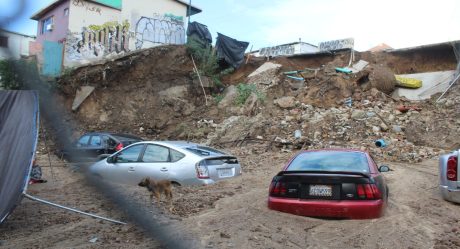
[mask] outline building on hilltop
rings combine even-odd
[[[18,59],[25,56],[29,56],[29,42],[34,41],[36,37],[16,32],[0,29],[0,60],[11,59]]]
[[[30,44],[30,48],[37,57],[40,65],[42,74],[50,76],[56,76],[60,74],[62,67],[72,67],[103,59],[109,56],[164,44],[185,44],[185,25],[187,16],[193,15],[201,12],[202,10],[181,0],[56,0],[35,14],[30,18],[37,21],[37,37],[36,42]]]

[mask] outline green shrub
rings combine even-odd
[[[237,96],[235,100],[235,104],[239,105],[243,105],[252,93],[254,93],[257,97],[257,99],[263,102],[265,99],[265,95],[257,89],[256,85],[254,84],[247,84],[241,83],[237,85]]]
[[[208,44],[203,43],[200,39],[193,35],[188,38],[186,46],[187,52],[192,55],[194,59],[199,72],[201,76],[205,76],[210,78],[213,82],[216,87],[220,87],[223,85],[221,81],[222,76],[232,73],[235,69],[230,68],[220,71],[219,60],[215,51],[213,51],[212,46]]]

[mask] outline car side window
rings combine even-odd
[[[146,148],[143,157],[142,162],[168,162],[170,161],[169,154],[169,149],[166,147],[161,146],[157,145],[149,144]]]
[[[92,136],[90,142],[90,146],[100,146],[102,145],[102,141],[100,136],[96,135],[97,136]]]
[[[116,155],[117,160],[115,161],[118,163],[122,163],[137,162],[139,158],[139,156],[142,150],[144,145],[142,144],[138,145],[136,145],[128,148],[122,151]]]
[[[185,157],[185,154],[182,153],[172,149],[170,149],[170,154],[171,162],[176,162],[180,160]]]
[[[85,135],[83,136],[78,140],[77,145],[77,146],[82,147],[87,146],[89,141],[90,137],[89,135]]]

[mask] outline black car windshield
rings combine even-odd
[[[287,169],[287,171],[323,171],[354,172],[369,173],[369,166],[367,158],[364,153],[358,152],[332,151],[316,151],[314,152],[306,152],[298,155],[290,164]]]

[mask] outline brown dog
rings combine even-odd
[[[154,195],[156,197],[157,201],[160,201],[161,194],[163,193],[169,201],[171,203],[172,199],[172,195],[171,182],[167,180],[164,180],[156,181],[148,177],[147,177],[143,179],[142,180],[138,185],[142,187],[146,187],[150,193],[150,199],[152,200]]]

